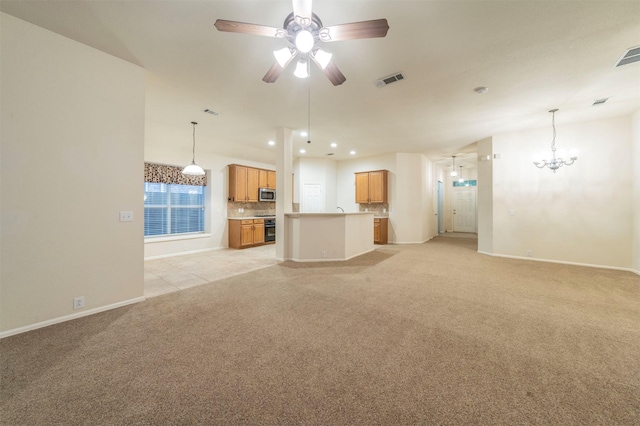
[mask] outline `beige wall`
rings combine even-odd
[[[143,155],[145,86],[143,69],[8,15],[1,14],[1,178],[0,335],[5,335],[143,299],[143,191],[140,183],[143,179]],[[133,211],[134,222],[119,222],[119,211]],[[73,297],[85,296],[85,309],[73,310]]]
[[[632,144],[633,178],[633,226],[632,230],[633,234],[633,249],[632,253],[633,261],[633,268],[636,273],[640,274],[640,110],[632,116]]]
[[[341,161],[337,163],[337,195],[338,205],[342,206],[348,212],[357,212],[360,208],[355,202],[355,180],[354,173],[363,171],[380,170],[385,169],[389,171],[389,209],[388,213],[389,221],[388,237],[390,243],[421,243],[435,236],[437,232],[432,203],[434,199],[433,191],[437,191],[437,179],[442,176],[442,171],[433,163],[421,154],[409,153],[397,153],[359,159]]]
[[[548,169],[538,169],[531,162],[542,153],[549,157],[551,129],[547,127],[531,130],[493,136],[493,153],[501,157],[492,161],[493,254],[526,257],[529,249],[533,258],[598,266],[632,268],[633,227],[632,184],[632,157],[631,116],[615,118],[571,124],[558,123],[556,143],[559,151],[577,150],[578,158],[574,165],[562,168],[554,174]]]

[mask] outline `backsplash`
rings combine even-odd
[[[276,202],[227,202],[227,217],[230,218],[252,217],[262,215],[275,215],[276,208],[275,207]],[[243,212],[238,211],[243,208]]]
[[[373,212],[375,217],[388,217],[389,213],[389,207],[388,203],[383,203],[379,204],[359,204],[359,212]]]

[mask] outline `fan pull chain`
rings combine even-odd
[[[308,139],[307,143],[309,144],[311,143],[311,139],[310,118],[310,105],[311,101],[310,96],[310,84],[311,80],[310,71],[310,62],[309,60],[307,61],[308,73],[309,75],[307,79],[308,85],[308,126],[307,131],[308,135]]]

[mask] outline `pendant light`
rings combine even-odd
[[[457,176],[457,171],[455,169],[455,156],[452,156],[452,170],[450,174],[451,177],[453,177]]]
[[[462,176],[462,167],[464,166],[459,166],[460,170],[460,172],[458,182],[460,183],[464,183],[464,180]]]
[[[193,146],[192,153],[193,155],[191,164],[185,167],[182,171],[183,174],[188,175],[200,176],[205,175],[205,171],[200,166],[195,163],[195,126],[199,123],[195,122],[190,122],[193,126]]]

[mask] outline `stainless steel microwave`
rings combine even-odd
[[[265,188],[259,188],[259,201],[276,201],[276,193],[275,189]]]

